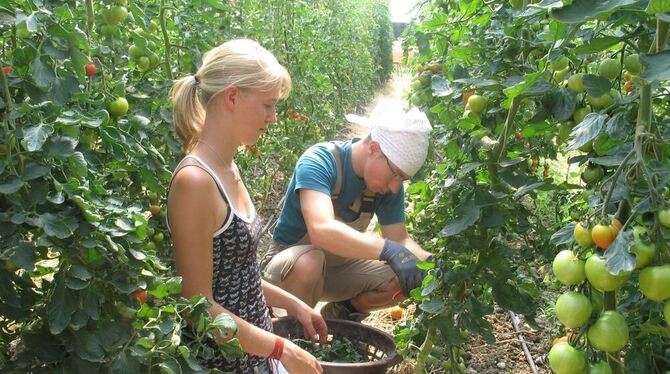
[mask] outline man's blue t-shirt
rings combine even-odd
[[[287,191],[283,208],[274,232],[273,238],[281,244],[288,245],[294,244],[304,237],[307,231],[301,209],[299,190],[306,189],[318,191],[331,196],[335,188],[337,174],[336,159],[324,143],[319,143],[309,148],[299,159],[297,163]],[[352,144],[361,139],[354,139],[346,143],[334,142],[340,150],[343,174],[340,195],[333,203],[335,215],[344,222],[351,222],[357,219],[361,214],[348,209],[365,188],[364,180],[354,173],[351,156]],[[386,225],[404,222],[404,190],[402,185],[398,193],[376,194],[373,211],[381,225]]]

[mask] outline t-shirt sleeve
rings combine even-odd
[[[381,225],[388,225],[403,222],[405,221],[404,206],[404,188],[402,185],[399,192],[395,194],[390,193],[379,196],[375,212],[377,216],[378,220]]]
[[[324,145],[315,145],[302,155],[297,162],[295,172],[296,182],[293,192],[297,192],[301,189],[307,189],[321,192],[330,196],[336,180],[336,169],[334,157]]]

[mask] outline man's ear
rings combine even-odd
[[[381,148],[379,142],[375,141],[376,140],[371,140],[368,144],[367,150],[369,155],[374,155],[378,153],[381,153]]]

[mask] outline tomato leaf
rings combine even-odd
[[[21,187],[25,185],[25,182],[18,178],[14,177],[11,178],[8,183],[0,184],[0,194],[12,194],[18,191]]]
[[[619,140],[624,140],[627,138],[628,134],[627,130],[629,123],[625,116],[623,112],[619,112],[612,115],[608,120],[606,124],[606,132],[612,139]]]
[[[627,144],[619,148],[614,149],[608,154],[604,156],[600,157],[592,157],[588,158],[589,162],[607,167],[616,167],[620,165],[623,160],[628,154],[632,148],[632,144]]]
[[[650,0],[647,6],[646,11],[646,12],[650,14],[663,13],[670,12],[670,0]]]
[[[551,114],[554,119],[558,121],[563,121],[571,118],[575,110],[577,102],[576,101],[576,95],[571,91],[565,88],[561,88],[557,89],[553,89],[543,96],[542,102],[547,111]]]
[[[627,230],[619,233],[609,247],[604,253],[604,257],[607,261],[607,271],[614,275],[619,275],[626,272],[630,272],[634,270],[636,265],[636,261],[635,256],[630,253],[629,249],[634,240],[632,230]]]
[[[617,37],[611,36],[605,36],[601,37],[595,38],[584,44],[579,46],[572,49],[572,53],[575,55],[586,54],[598,52],[603,51],[616,44],[620,42],[622,39]]]
[[[526,291],[508,283],[506,279],[499,279],[493,283],[492,292],[496,302],[501,308],[525,315],[526,316],[532,316],[534,313],[534,298]]]
[[[521,187],[517,189],[517,190],[514,194],[514,199],[517,199],[526,194],[546,184],[544,183],[546,182],[535,182],[537,183],[528,184]]]
[[[436,74],[432,76],[431,81],[431,85],[433,92],[433,96],[438,97],[448,96],[454,93],[454,90],[450,86],[448,80],[444,76]]]
[[[640,61],[644,67],[640,77],[648,81],[661,80],[670,80],[670,49],[662,52],[654,54],[640,54]]]
[[[599,1],[585,0],[574,0],[572,4],[556,9],[552,9],[549,14],[554,18],[565,23],[579,23],[613,11],[621,7],[638,3],[638,0],[603,0]]]
[[[47,314],[50,332],[55,335],[60,333],[68,326],[71,317],[77,307],[78,303],[66,288],[64,283],[62,274],[58,273],[54,279],[53,292],[47,304]]]
[[[567,147],[566,150],[571,151],[575,150],[584,145],[590,142],[598,136],[602,129],[608,116],[604,114],[594,113],[590,113],[585,116],[583,121],[572,130],[571,138]]]
[[[473,200],[469,200],[455,209],[456,218],[449,222],[439,234],[446,237],[455,235],[465,230],[476,222],[480,217],[480,208],[476,206]]]
[[[34,126],[30,126],[25,129],[23,138],[29,151],[33,152],[41,149],[48,138],[54,131],[54,128],[50,126],[43,123]]]
[[[612,85],[610,81],[607,78],[591,74],[584,74],[582,78],[586,92],[591,95],[595,97],[599,97],[605,94],[610,92]]]
[[[550,243],[555,245],[568,244],[574,242],[574,229],[576,225],[574,222],[570,222],[552,235],[550,239]]]

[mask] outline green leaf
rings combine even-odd
[[[523,186],[517,189],[513,196],[516,200],[517,199],[524,195],[529,193],[538,188],[545,185],[545,182],[541,181],[543,182],[537,182],[526,185]]]
[[[525,315],[533,315],[534,311],[534,299],[528,292],[516,286],[514,286],[508,283],[507,279],[499,279],[493,283],[492,293],[496,302],[501,308]]]
[[[92,274],[90,272],[86,267],[79,265],[72,265],[69,270],[68,274],[73,277],[82,280],[88,280],[92,278]]]
[[[72,171],[72,175],[79,177],[85,177],[88,175],[88,171],[87,167],[88,165],[84,156],[82,153],[77,151],[72,154],[68,159],[69,170]]]
[[[26,127],[24,130],[24,135],[23,139],[25,142],[28,151],[32,152],[40,150],[48,138],[54,131],[53,127],[40,123],[39,125]]]
[[[16,177],[12,177],[12,178],[8,183],[0,184],[0,194],[12,194],[16,192],[22,187],[25,185],[25,182],[20,179]]]
[[[574,222],[571,222],[562,227],[561,229],[553,234],[550,239],[550,243],[557,246],[564,244],[571,244],[574,240],[574,229],[576,225]]]
[[[564,121],[572,117],[576,107],[576,95],[571,91],[565,88],[560,88],[558,89],[553,89],[544,96],[542,100],[544,106],[556,121]]]
[[[23,175],[21,177],[23,181],[28,181],[36,179],[41,177],[45,175],[50,171],[49,167],[30,162],[30,163],[26,165]]]
[[[50,156],[61,158],[65,159],[73,155],[76,145],[76,140],[72,138],[63,136],[51,137],[50,142],[47,146],[47,150]]]
[[[449,96],[455,92],[450,86],[448,80],[444,76],[440,75],[433,75],[431,79],[431,85],[433,92],[433,96],[438,97]]]
[[[638,0],[601,0],[597,1],[589,0],[574,0],[572,4],[559,8],[550,10],[550,15],[554,18],[565,23],[580,23],[599,16],[602,15],[607,14],[621,7],[638,3]]]
[[[648,81],[661,80],[670,80],[670,49],[662,52],[654,54],[640,54],[640,61],[644,67],[640,77]]]
[[[629,125],[629,122],[626,118],[623,112],[617,112],[610,117],[606,123],[606,132],[612,139],[617,140],[624,140],[628,137],[628,133],[627,129]]]
[[[627,156],[631,149],[630,145],[629,145],[610,151],[612,153],[599,157],[592,157],[588,159],[589,162],[607,167],[617,167],[622,164],[623,159]]]
[[[30,67],[32,74],[33,79],[37,86],[43,89],[46,89],[50,87],[55,83],[56,79],[56,75],[54,69],[50,66],[43,64],[40,58],[42,57],[38,54],[36,58],[31,62]]]
[[[68,326],[70,319],[76,308],[77,304],[70,293],[66,288],[62,276],[56,275],[53,287],[53,292],[47,305],[47,314],[50,332],[54,335],[59,335]]]
[[[571,138],[567,147],[566,148],[567,151],[573,151],[590,142],[598,136],[604,126],[605,120],[609,117],[605,114],[594,113],[590,113],[585,116],[583,121],[572,130]]]
[[[211,323],[210,326],[219,330],[222,335],[234,334],[238,331],[238,327],[234,320],[228,314],[224,313],[219,313]]]
[[[576,55],[585,54],[589,54],[599,52],[606,50],[610,47],[619,43],[622,39],[617,37],[611,36],[605,36],[601,37],[595,38],[586,43],[572,49],[572,53]]]
[[[441,236],[446,236],[446,237],[455,235],[463,231],[476,222],[477,222],[480,216],[480,208],[476,206],[473,200],[469,200],[455,209],[456,218],[449,222],[440,233]]]
[[[110,368],[110,372],[116,373],[137,374],[141,374],[140,368],[140,364],[137,360],[129,350],[124,350],[115,355],[111,363]]]
[[[634,270],[636,266],[636,259],[634,255],[629,252],[629,248],[633,244],[634,236],[631,230],[626,230],[619,233],[608,249],[604,253],[604,257],[607,261],[607,268],[608,272],[614,275],[619,275],[626,272],[630,272]]]
[[[60,239],[64,239],[72,235],[73,231],[78,225],[71,222],[64,220],[63,216],[46,213],[39,216],[35,222],[37,226],[42,228],[48,236],[54,236]]]
[[[440,299],[435,298],[427,301],[422,302],[419,306],[420,309],[427,313],[432,314],[440,314],[445,310],[446,306],[445,301]]]
[[[670,0],[649,0],[646,10],[647,13],[652,14],[661,13],[665,13],[670,12]]]
[[[591,74],[583,74],[583,80],[584,86],[587,93],[595,97],[599,97],[605,94],[610,92],[612,85],[610,81],[606,78],[599,76]]]

